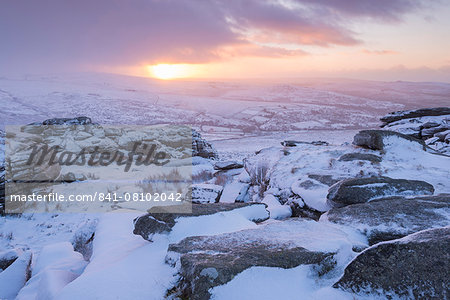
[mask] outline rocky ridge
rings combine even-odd
[[[442,153],[450,155],[450,107],[438,107],[436,108],[428,108],[415,110],[399,111],[388,114],[380,119],[384,123],[380,126],[385,129],[398,132],[424,141],[425,144],[434,149]]]

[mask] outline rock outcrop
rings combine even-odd
[[[177,296],[183,299],[210,299],[209,289],[224,284],[231,280],[238,274],[251,267],[258,266],[274,267],[287,269],[296,267],[300,265],[308,265],[315,264],[319,265],[324,269],[332,269],[335,263],[332,257],[335,252],[327,251],[313,251],[301,246],[302,242],[302,235],[298,236],[294,233],[288,237],[280,230],[285,229],[280,223],[281,228],[275,228],[279,225],[275,225],[258,229],[245,230],[213,236],[195,236],[186,238],[180,242],[169,246],[167,261],[174,265],[179,265],[181,279],[177,286]],[[291,220],[291,224],[297,222],[299,227],[303,226],[299,221]]]
[[[192,130],[192,155],[210,159],[217,159],[218,157],[217,151],[216,151],[212,145],[202,138],[200,133],[195,130]]]
[[[221,161],[223,162],[218,162],[214,165],[214,169],[223,171],[226,170],[236,169],[243,168],[243,164],[235,161]]]
[[[422,231],[397,240],[381,243],[367,249],[360,254],[346,267],[344,275],[334,286],[359,294],[379,292],[383,291],[383,296],[400,297],[407,299],[446,299],[450,294],[450,227],[446,227]]]
[[[20,256],[5,270],[0,273],[0,299],[15,299],[17,295],[22,288],[30,277],[31,272],[30,267],[32,259],[32,255],[31,251],[27,251]]]
[[[398,132],[424,141],[428,146],[437,151],[444,154],[450,155],[450,107],[440,107],[436,108],[430,108],[415,110],[394,112],[380,119],[384,123],[380,126],[389,130]]]
[[[18,249],[10,249],[12,250],[7,250],[0,253],[0,272],[8,268],[22,253],[22,251]]]
[[[177,218],[186,217],[192,217],[215,214],[220,212],[224,212],[251,206],[258,206],[260,209],[265,211],[263,219],[259,216],[262,214],[257,214],[254,216],[249,216],[249,219],[257,223],[261,222],[269,218],[269,214],[265,209],[265,205],[258,203],[220,203],[198,204],[192,203],[192,212],[180,213],[167,213],[171,210],[161,206],[152,208],[149,213],[134,220],[134,234],[141,235],[144,239],[148,239],[151,235],[159,233],[169,233],[175,225]]]
[[[348,205],[367,202],[379,198],[395,196],[433,195],[434,191],[434,187],[430,184],[423,181],[416,180],[394,179],[387,177],[370,177],[366,178],[355,178],[343,180],[330,187],[327,197],[328,204],[332,207],[342,207]]]
[[[421,117],[428,116],[435,116],[450,115],[450,107],[439,107],[435,108],[425,108],[416,110],[412,110],[402,111],[393,112],[379,119],[381,120],[381,121],[385,123],[385,125],[393,122],[401,120]]]
[[[191,187],[192,195],[191,193],[192,202],[195,203],[214,203],[219,202],[223,189],[223,187],[219,185],[212,184],[208,184],[202,183],[204,184],[193,184]]]
[[[442,194],[434,196],[422,196],[411,198],[399,197],[395,197],[380,199],[365,203],[351,205],[339,208],[334,208],[322,215],[320,221],[326,221],[344,225],[355,228],[367,236],[370,245],[380,242],[403,237],[416,232],[427,229],[446,226],[450,223],[450,194]]]
[[[386,145],[386,139],[390,137],[396,137],[413,143],[417,143],[417,145],[422,147],[425,151],[426,147],[424,142],[413,137],[396,132],[392,131],[384,130],[362,130],[354,136],[353,144],[355,145],[374,150],[384,150]]]
[[[83,116],[78,117],[70,118],[54,118],[45,120],[41,122],[34,122],[29,124],[22,127],[22,131],[33,134],[39,134],[43,133],[45,129],[49,126],[62,125],[92,125],[96,124],[92,122],[91,118]]]
[[[357,160],[361,161],[369,161],[373,163],[379,163],[383,160],[382,159],[380,156],[372,154],[364,153],[347,153],[343,155],[337,160],[342,161],[353,161]]]

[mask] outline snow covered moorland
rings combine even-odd
[[[450,87],[446,85],[366,82],[350,89],[347,82],[306,81],[300,84],[263,86],[223,83],[176,83],[172,85],[136,79],[91,75],[90,78],[33,77],[0,79],[0,100],[3,125],[32,123],[54,118],[88,116],[101,127],[107,124],[129,124],[186,123],[194,126],[192,169],[192,213],[167,213],[164,208],[152,208],[147,213],[134,210],[120,203],[111,205],[109,213],[61,213],[54,206],[50,212],[3,215],[0,219],[0,299],[387,299],[444,299],[449,296],[450,206],[449,108],[441,107],[447,104]],[[99,178],[72,178],[64,184],[99,186]],[[428,96],[433,109],[416,110],[417,104]],[[2,131],[0,158],[4,161],[4,135]],[[60,168],[54,178],[66,178],[65,169]],[[76,122],[80,119],[54,119],[48,122]],[[372,93],[381,86],[385,87],[383,96]],[[4,185],[5,168],[2,163],[0,183]],[[417,95],[417,103],[408,100],[412,94]],[[431,97],[428,92],[432,87],[435,92]]]

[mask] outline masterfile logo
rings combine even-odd
[[[6,212],[12,213],[61,211],[62,212],[101,212],[124,208],[146,211],[155,206],[163,206],[171,212],[190,212],[190,186],[192,182],[192,129],[187,126],[160,125],[156,126],[101,126],[96,124],[78,125],[38,125],[32,124],[23,126],[6,126],[6,172],[5,181],[6,199],[5,204]]]

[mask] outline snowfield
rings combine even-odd
[[[397,255],[398,262],[415,251],[423,253],[423,264],[427,264],[429,253],[416,250],[417,234],[424,234],[443,251],[449,251],[447,241],[432,230],[439,230],[450,224],[450,157],[402,136],[394,135],[382,137],[383,150],[352,144],[353,138],[361,129],[379,129],[381,116],[397,110],[421,108],[425,100],[429,107],[448,105],[450,84],[332,80],[294,80],[289,83],[171,82],[104,74],[65,75],[0,78],[0,130],[6,125],[40,122],[48,118],[86,116],[100,124],[190,124],[200,132],[218,158],[193,157],[189,159],[199,210],[191,215],[149,214],[118,205],[109,213],[61,213],[57,212],[13,214],[0,217],[0,299],[44,300],[61,299],[324,299],[385,299],[387,294],[402,299],[422,293],[426,297],[433,294],[419,283],[410,287],[411,293],[406,296],[399,291],[377,286],[372,289],[358,291],[358,263],[374,248],[399,243],[409,248]],[[411,133],[411,121],[392,122],[392,129],[401,133]],[[355,203],[337,203],[341,200],[357,198],[358,193],[374,193],[373,198]],[[340,188],[339,183],[368,178],[380,179],[374,183],[350,185]],[[99,189],[98,182],[79,181],[69,184],[92,190]],[[422,123],[438,121],[445,125],[444,117],[428,116],[420,118]],[[432,264],[429,272],[442,273],[446,262]],[[4,161],[4,137],[0,141],[0,161]],[[423,180],[423,189],[407,186]],[[385,262],[382,256],[373,258],[377,262]],[[408,274],[408,270],[398,269],[398,274]],[[144,226],[138,230],[138,222],[143,220]],[[348,286],[339,285],[344,277]],[[117,173],[107,173],[113,180]],[[6,172],[2,166],[0,176]]]

